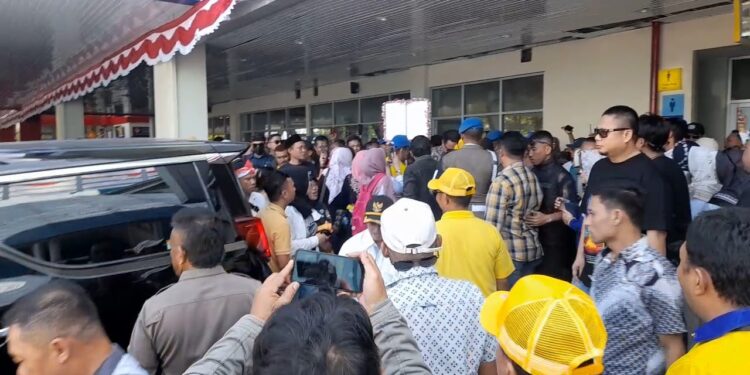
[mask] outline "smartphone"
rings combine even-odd
[[[355,293],[361,293],[363,289],[364,268],[359,259],[312,251],[299,250],[295,253],[292,280],[300,283],[300,288],[296,294],[299,299],[324,290],[332,292],[343,291]]]

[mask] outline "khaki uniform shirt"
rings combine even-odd
[[[182,273],[178,282],[162,290],[145,302],[135,324],[128,349],[129,353],[136,358],[143,368],[151,374],[155,374],[160,367],[165,375],[181,374],[195,362],[243,316],[250,312],[253,298],[260,285],[257,280],[228,273],[220,265],[212,268],[188,270]]]
[[[453,167],[462,169],[468,172],[474,177],[476,185],[476,192],[471,201],[472,205],[485,205],[486,196],[490,185],[495,176],[492,176],[493,166],[494,162],[490,151],[484,150],[481,146],[473,144],[466,144],[462,149],[450,152],[445,155],[442,160],[442,170]]]
[[[272,257],[269,261],[269,266],[273,272],[278,272],[287,264],[279,265],[276,258],[277,255],[291,255],[292,239],[290,225],[284,210],[279,206],[271,202],[266,208],[261,211],[259,215],[270,244]]]

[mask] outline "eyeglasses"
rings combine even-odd
[[[623,127],[625,128],[604,129],[606,128],[596,128],[593,130],[596,135],[603,139],[608,137],[608,135],[612,132],[616,132],[630,130],[632,129],[628,127]]]
[[[269,141],[269,143],[278,144],[282,143],[281,142],[281,140],[275,140],[273,141]]]

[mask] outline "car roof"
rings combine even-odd
[[[106,139],[43,141],[4,143],[0,145],[0,176],[30,172],[35,172],[93,165],[185,156],[207,154],[239,154],[245,151],[248,147],[247,143],[235,142],[221,142],[170,140],[147,138],[130,138],[128,139]]]

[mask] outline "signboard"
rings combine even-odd
[[[664,117],[678,117],[682,118],[684,115],[684,94],[677,94],[675,95],[665,95],[662,97],[661,114]]]
[[[418,135],[429,136],[431,116],[430,100],[421,98],[407,100],[399,100],[389,101],[383,104],[383,115],[384,139],[390,141],[395,135],[406,135],[408,139],[412,139]]]
[[[674,68],[670,69],[663,69],[659,71],[658,76],[658,91],[674,91],[682,89],[682,68]]]

